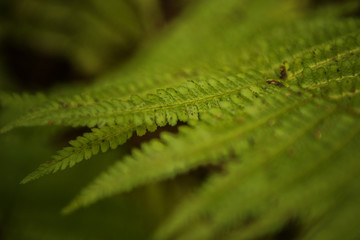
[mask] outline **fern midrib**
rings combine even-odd
[[[340,54],[335,54],[337,55],[326,58],[323,60],[313,64],[309,64],[307,67],[311,69],[315,69],[328,64],[335,60],[333,59],[340,60],[343,58],[347,56],[355,53],[360,52],[360,47],[358,47],[354,48],[350,49],[352,50],[346,51]],[[302,74],[304,69],[301,69],[291,74],[287,80],[290,81]]]
[[[341,94],[332,94],[328,97],[333,100],[337,100],[341,99],[345,97],[352,97],[360,93],[360,90],[358,89],[357,89],[353,92],[345,92]],[[359,111],[360,109],[360,108],[353,107],[353,110],[355,110]]]
[[[297,58],[299,58],[305,54],[313,51],[317,49],[320,49],[327,45],[331,45],[330,44],[335,42],[338,40],[340,40],[356,34],[360,32],[356,31],[355,32],[351,32],[327,41],[325,41],[319,44],[313,46],[309,48],[307,48],[303,50],[293,54],[288,57],[285,57],[283,63],[292,61],[296,59]],[[281,63],[279,62],[277,62],[270,67],[268,71],[265,71],[265,74],[268,75],[272,73],[273,73],[273,69],[277,69]]]
[[[249,89],[249,88],[254,86],[254,84],[250,84],[234,89],[216,94],[209,94],[211,95],[205,97],[188,100],[183,101],[183,102],[166,105],[162,105],[147,107],[149,108],[143,107],[145,108],[139,108],[135,110],[123,111],[121,112],[128,113],[136,113],[149,111],[163,109],[168,109],[180,107],[182,106],[193,105],[213,99],[213,100],[239,92],[244,89]]]
[[[171,104],[167,105],[159,105],[139,108],[128,110],[122,110],[119,112],[112,111],[108,112],[97,112],[96,115],[100,115],[99,118],[114,117],[124,115],[128,115],[135,114],[143,112],[152,111],[163,109],[169,109],[183,106],[192,105],[199,103],[204,102],[211,99],[215,99],[230,95],[240,91],[244,89],[253,87],[256,83],[251,83],[253,84],[248,84],[241,87],[223,92],[214,94],[210,94],[208,96],[201,98],[197,98],[189,100],[185,100],[178,103]],[[26,119],[27,121],[36,120],[42,118],[46,119],[46,115],[50,115],[52,113],[57,113],[59,109],[55,109],[47,112],[46,110],[39,112],[39,115],[33,114],[27,115],[12,124],[11,126],[16,126],[21,123]],[[75,116],[71,115],[66,117],[62,117],[62,119],[83,119],[84,117],[88,118],[88,114],[79,115]],[[42,113],[46,113],[45,117]],[[266,85],[263,82],[262,85]],[[129,100],[123,101],[128,102]],[[91,116],[91,118],[95,116]],[[201,112],[203,111],[198,111]]]
[[[355,73],[357,74],[346,75],[334,79],[330,79],[324,82],[316,83],[317,84],[312,84],[308,86],[302,86],[306,89],[312,90],[320,87],[328,85],[332,82],[343,82],[344,79],[352,79],[360,76],[358,75],[360,74]]]
[[[200,98],[197,98],[189,100],[185,100],[177,103],[165,105],[160,105],[145,107],[126,110],[122,110],[119,112],[112,111],[110,112],[98,112],[97,114],[102,116],[99,118],[114,117],[124,115],[128,115],[158,110],[175,109],[179,107],[191,105],[195,105],[199,103],[205,102],[212,99],[213,100],[230,95],[236,93],[240,92],[241,90],[248,89],[255,86],[254,82],[253,84],[249,84],[238,88],[214,94],[209,94],[208,96]],[[76,119],[81,119],[85,116],[79,115],[81,116],[70,116],[67,118]],[[265,87],[266,83],[267,82],[256,82],[258,83],[257,87],[264,85]],[[198,112],[204,112],[200,110],[199,110]],[[38,117],[34,117],[35,120]]]

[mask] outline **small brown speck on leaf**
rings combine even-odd
[[[287,74],[286,69],[284,65],[283,64],[280,68],[280,79],[285,80],[287,79]]]
[[[269,80],[265,82],[269,83],[267,84],[271,84],[281,87],[285,86],[280,82],[273,80]]]

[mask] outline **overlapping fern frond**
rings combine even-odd
[[[117,162],[87,187],[63,210],[67,214],[80,207],[89,205],[101,199],[157,181],[164,180],[208,164],[222,165],[223,172],[210,177],[205,184],[177,209],[155,235],[155,239],[252,239],[276,237],[287,224],[295,222],[300,229],[300,239],[338,239],[344,235],[348,239],[360,238],[360,233],[354,224],[359,218],[357,205],[360,201],[359,187],[360,153],[357,147],[360,142],[360,21],[346,12],[357,4],[353,2],[314,11],[295,1],[228,1],[221,4],[217,1],[204,2],[187,15],[150,48],[145,50],[124,69],[107,80],[87,89],[75,96],[52,99],[31,107],[30,111],[3,128],[3,133],[15,127],[52,124],[91,127],[92,131],[69,142],[71,146],[59,151],[52,161],[45,163],[24,179],[23,183],[72,166],[99,153],[114,149],[125,142],[136,132],[139,136],[166,125],[176,126],[179,121],[189,122],[191,126],[182,126],[178,134],[163,134],[159,140],[152,140]],[[215,23],[210,26],[204,24],[211,20]]]

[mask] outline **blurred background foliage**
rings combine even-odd
[[[85,0],[79,1],[41,0],[0,0],[0,92],[27,92],[34,93],[41,91],[50,94],[62,88],[81,88],[90,85],[102,76],[122,68],[138,51],[169,28],[185,14],[195,8],[202,0]],[[121,148],[95,157],[81,167],[62,172],[47,178],[43,181],[35,181],[30,187],[19,185],[20,180],[37,165],[50,159],[55,151],[67,145],[67,142],[88,129],[74,129],[49,126],[50,127],[24,128],[15,130],[0,137],[1,160],[0,165],[0,239],[70,239],[148,239],[154,229],[176,203],[201,183],[211,168],[200,169],[172,180],[144,187],[99,203],[87,209],[80,210],[69,216],[60,216],[59,211],[82,187],[113,162],[141,143],[136,136]],[[22,111],[21,107],[11,110],[2,107],[0,111],[0,124],[4,125],[8,120]],[[330,1],[320,0],[316,1],[305,1],[301,5],[312,8],[320,6]],[[158,137],[158,133],[148,134],[147,139]],[[43,100],[43,95],[39,94],[39,101]],[[173,127],[166,131],[177,131]]]
[[[114,68],[131,57],[142,43],[152,36],[156,34],[177,16],[191,2],[187,0],[174,1],[156,0],[129,0],[113,1],[87,0],[72,2],[71,3],[57,0],[46,1],[42,0],[1,0],[0,5],[0,20],[1,54],[3,62],[15,81],[20,82],[26,89],[35,90],[52,86],[57,83],[64,83],[75,79],[79,81],[88,81],[110,69]]]

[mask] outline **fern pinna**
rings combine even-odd
[[[61,96],[33,97],[34,104],[29,104],[29,95],[23,100],[27,113],[2,128],[2,133],[16,127],[53,124],[91,127],[91,131],[69,142],[70,146],[61,150],[49,161],[23,179],[22,183],[68,168],[99,153],[114,149],[123,144],[135,133],[140,136],[166,125],[176,126],[179,122],[187,122],[188,126],[181,126],[178,134],[163,133],[160,139],[146,143],[116,163],[92,182],[62,211],[66,214],[104,198],[150,183],[171,178],[199,167],[214,164],[222,167],[221,173],[211,175],[201,188],[180,205],[154,235],[154,239],[262,239],[274,237],[288,222],[295,221],[302,225],[301,239],[358,239],[360,234],[356,224],[358,220],[360,153],[357,148],[360,143],[360,57],[360,22],[351,11],[360,5],[351,1],[337,5],[314,9],[312,5],[293,1],[230,1],[205,1],[193,9],[153,44],[138,54],[125,68],[106,77],[77,95]],[[3,103],[11,102],[12,96],[3,95]]]

